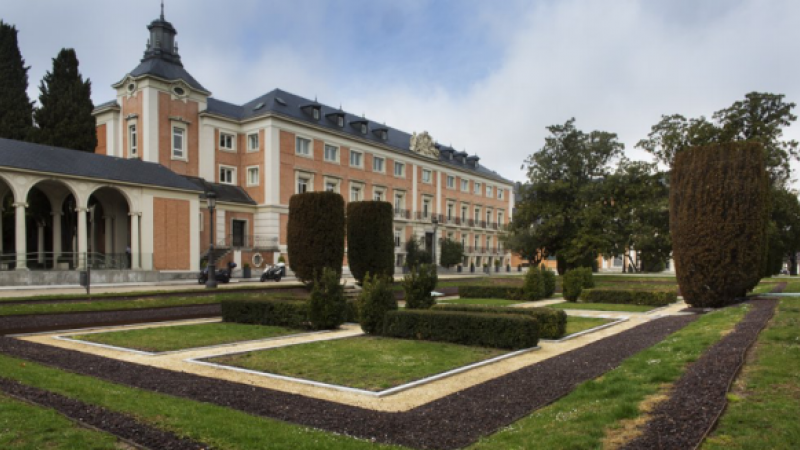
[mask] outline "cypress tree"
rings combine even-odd
[[[26,140],[30,139],[32,131],[32,111],[33,107],[26,92],[28,85],[27,72],[29,68],[24,66],[24,62],[18,46],[17,30],[14,26],[7,24],[0,20],[0,137],[9,139]]]
[[[62,49],[54,60],[52,72],[47,72],[40,85],[39,107],[34,111],[34,117],[39,128],[38,141],[44,144],[90,152],[94,152],[97,145],[95,118],[91,115],[94,106],[91,100],[91,83],[88,79],[84,81],[78,69],[79,63],[74,49]]]

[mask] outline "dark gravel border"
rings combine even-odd
[[[66,370],[142,389],[236,409],[248,413],[375,441],[421,448],[452,449],[468,446],[482,436],[490,434],[571,392],[579,383],[595,378],[616,367],[628,357],[657,343],[695,320],[696,316],[676,316],[654,320],[618,334],[459,392],[406,412],[398,413],[380,412],[253,386],[135,364],[89,354],[4,337],[0,338],[0,352]]]
[[[107,432],[121,438],[128,443],[149,449],[186,450],[196,450],[210,448],[205,444],[180,437],[171,432],[159,429],[137,421],[134,417],[109,410],[105,408],[89,404],[48,391],[25,385],[18,382],[0,377],[0,390],[11,397],[45,407],[53,409],[72,420],[91,428]]]
[[[623,447],[625,449],[692,449],[700,445],[708,432],[716,423],[727,403],[726,396],[732,383],[745,361],[746,352],[772,317],[778,300],[758,300],[750,301],[754,308],[736,326],[733,331],[705,352],[676,383],[669,399],[655,407],[652,413],[652,417],[644,426],[644,433]]]
[[[83,328],[97,326],[112,326],[164,321],[201,318],[217,317],[221,315],[221,305],[217,303],[212,304],[180,306],[127,310],[63,313],[56,314],[18,315],[0,316],[0,335],[17,334]]]

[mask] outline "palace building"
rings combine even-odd
[[[513,183],[480,164],[480,158],[436,142],[427,132],[410,133],[277,89],[239,106],[218,99],[184,68],[176,40],[177,31],[162,15],[148,26],[150,36],[140,64],[113,86],[116,98],[95,108],[98,142],[95,155],[0,139],[0,199],[14,206],[14,226],[0,226],[0,269],[79,269],[91,260],[93,268],[124,269],[157,274],[156,279],[195,273],[213,240],[216,257],[259,269],[285,255],[289,197],[297,193],[326,190],[340,193],[346,201],[379,200],[393,203],[395,216],[396,266],[403,266],[406,241],[415,237],[429,247],[435,239],[449,238],[464,243],[467,267],[510,263],[510,255],[502,247],[499,237],[512,217]],[[211,191],[218,196],[212,237],[204,193]]]

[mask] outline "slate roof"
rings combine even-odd
[[[185,176],[186,180],[187,179],[201,189],[204,193],[210,191],[215,192],[217,201],[252,205],[256,205],[258,203],[252,199],[243,188],[236,186],[209,182],[204,179],[199,177]],[[201,194],[201,198],[205,199],[205,194]]]
[[[160,164],[133,159],[120,158],[74,150],[0,138],[0,168],[5,167],[47,173],[75,176],[176,189],[190,191],[202,191],[199,187],[185,178],[176,174]]]
[[[417,155],[410,150],[411,134],[364,118],[287,92],[280,89],[276,89],[241,106],[209,97],[206,112],[240,121],[271,114],[275,114],[302,121],[335,131],[352,135],[356,139],[366,140],[379,145],[387,145],[399,153]],[[478,163],[476,167],[461,162],[458,157],[467,154],[447,146],[438,144],[440,151],[439,163],[488,178],[508,183],[514,183]],[[351,122],[364,120],[368,121],[368,131],[365,136],[355,127],[351,126]],[[327,116],[331,114],[344,114],[344,127],[340,128],[335,121]],[[314,119],[310,108],[303,108],[314,104],[320,108],[320,120]],[[388,133],[388,139],[384,141],[374,130],[385,129]],[[447,155],[448,151],[454,154],[452,161]]]
[[[145,75],[150,75],[170,81],[174,81],[181,80],[185,82],[193,88],[205,92],[209,92],[190,74],[182,66],[164,59],[154,58],[142,60],[142,62],[128,74],[134,77],[139,77]]]

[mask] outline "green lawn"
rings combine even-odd
[[[460,298],[459,299],[445,300],[440,300],[436,303],[447,304],[478,305],[505,306],[516,305],[525,302],[521,300],[488,299]]]
[[[365,336],[289,346],[209,359],[210,362],[264,372],[373,391],[380,391],[500,355],[506,352],[496,349],[463,346],[447,343],[371,337]]]
[[[800,281],[789,281],[786,287],[782,292],[785,293],[800,293]]]
[[[0,393],[0,448],[7,450],[65,449],[110,450],[123,448],[117,445],[117,438],[109,434],[94,431],[78,426],[62,415],[51,409],[35,406],[12,399]]]
[[[599,378],[581,384],[570,394],[549,406],[541,409],[494,434],[482,439],[469,449],[476,450],[513,449],[594,449],[603,448],[604,440],[619,429],[621,421],[633,419],[640,415],[640,404],[648,397],[658,393],[681,376],[689,364],[697,359],[705,350],[716,342],[742,318],[745,311],[745,307],[734,307],[720,310],[701,316],[698,320],[656,345],[625,360],[621,366]],[[797,420],[795,415],[788,420]]]
[[[657,308],[652,306],[629,305],[623,304],[588,303],[564,302],[566,303],[560,303],[548,305],[546,306],[550,308],[560,309],[583,310],[603,311],[622,312],[646,312]]]
[[[796,449],[800,447],[800,370],[800,298],[781,298],[779,308],[774,319],[761,334],[746,366],[728,397],[729,403],[717,427],[701,448],[707,450],[726,449]]]
[[[568,316],[566,330],[566,336],[583,331],[609,323],[614,319],[590,318],[584,317]]]
[[[238,324],[232,323],[209,323],[201,324],[172,326],[133,330],[119,331],[70,336],[69,338],[150,352],[161,352],[208,346],[243,341],[255,340],[300,333],[301,331],[280,327]]]

